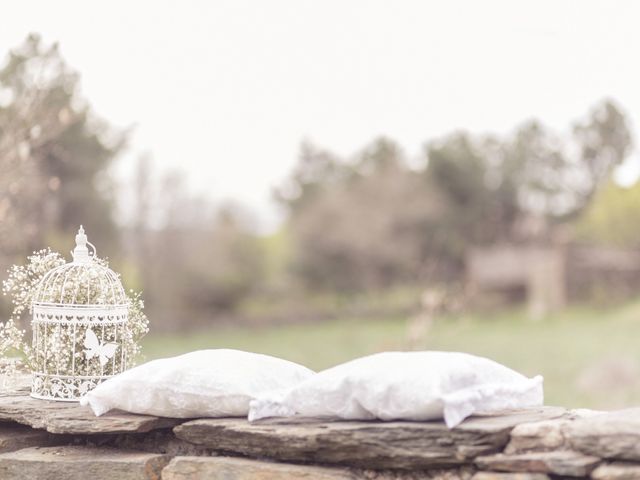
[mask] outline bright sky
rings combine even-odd
[[[5,4],[0,15],[0,54],[21,43],[29,32],[40,32],[46,42],[59,41],[64,58],[82,74],[82,91],[100,115],[118,126],[136,125],[130,151],[120,160],[116,171],[123,180],[130,176],[138,153],[150,151],[159,169],[183,168],[194,191],[206,191],[217,200],[234,197],[255,211],[267,231],[278,223],[278,214],[269,192],[284,179],[294,164],[303,137],[343,155],[350,155],[381,133],[397,140],[412,158],[419,156],[424,141],[462,127],[477,132],[504,132],[533,115],[552,127],[562,129],[607,95],[620,102],[636,126],[640,112],[640,68],[638,64],[640,1],[513,1],[342,0],[120,1],[101,2],[24,0]],[[635,157],[621,177],[631,179],[640,168]]]

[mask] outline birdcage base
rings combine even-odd
[[[41,395],[31,392],[30,397],[35,399],[42,400],[56,401],[63,402],[74,403],[78,403],[80,400],[80,398],[67,399]]]
[[[77,402],[87,393],[92,390],[98,385],[112,376],[71,376],[47,374],[34,372],[32,375],[32,386],[30,396],[37,399],[70,402]]]

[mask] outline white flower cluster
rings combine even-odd
[[[105,259],[95,259],[95,268],[78,269],[77,275],[70,277],[62,287],[59,283],[51,284],[49,291],[40,291],[40,280],[51,270],[66,263],[59,253],[46,249],[32,253],[25,266],[13,265],[8,272],[9,276],[3,283],[3,293],[11,297],[13,308],[11,317],[5,322],[0,324],[0,359],[19,355],[27,368],[33,371],[45,371],[66,370],[72,365],[85,375],[109,375],[121,371],[124,358],[128,365],[132,365],[141,352],[139,341],[148,331],[148,320],[143,311],[144,304],[140,294],[131,290],[122,298],[115,298],[120,294],[100,281],[98,269],[109,266]],[[105,329],[106,335],[101,338],[101,344],[117,341],[122,347],[120,354],[104,364],[97,359],[88,357],[82,347],[82,343],[86,336],[88,328],[64,329],[58,324],[41,325],[37,337],[44,343],[33,348],[25,339],[27,333],[23,327],[31,310],[32,301],[37,300],[46,302],[81,305],[85,304],[106,305],[126,303],[128,307],[128,319],[125,328]],[[12,374],[16,368],[16,362],[6,361],[0,364],[0,374]],[[47,363],[43,362],[42,352],[53,353],[44,357]]]

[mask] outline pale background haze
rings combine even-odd
[[[635,66],[640,38],[640,3],[616,1],[483,1],[292,1],[139,2],[17,1],[0,15],[0,46],[3,52],[21,43],[29,32],[39,32],[47,43],[57,41],[67,62],[81,73],[82,92],[100,115],[117,126],[135,126],[130,148],[115,166],[120,181],[127,183],[139,154],[148,151],[160,169],[184,169],[194,191],[204,191],[217,200],[233,197],[255,211],[263,231],[273,230],[281,218],[270,194],[295,164],[300,142],[306,138],[341,155],[351,155],[377,135],[385,134],[399,142],[411,159],[419,159],[424,141],[457,129],[503,133],[532,116],[554,128],[565,129],[599,99],[610,96],[622,105],[634,131],[640,106],[640,70]],[[629,182],[638,176],[638,158],[634,152],[617,178]]]

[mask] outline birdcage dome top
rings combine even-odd
[[[109,268],[95,256],[95,247],[88,241],[82,225],[76,237],[76,247],[72,253],[73,261],[54,268],[45,274],[39,283],[34,300],[34,304],[93,306],[126,306],[126,295],[119,275]],[[93,248],[94,253],[90,254],[87,245]]]

